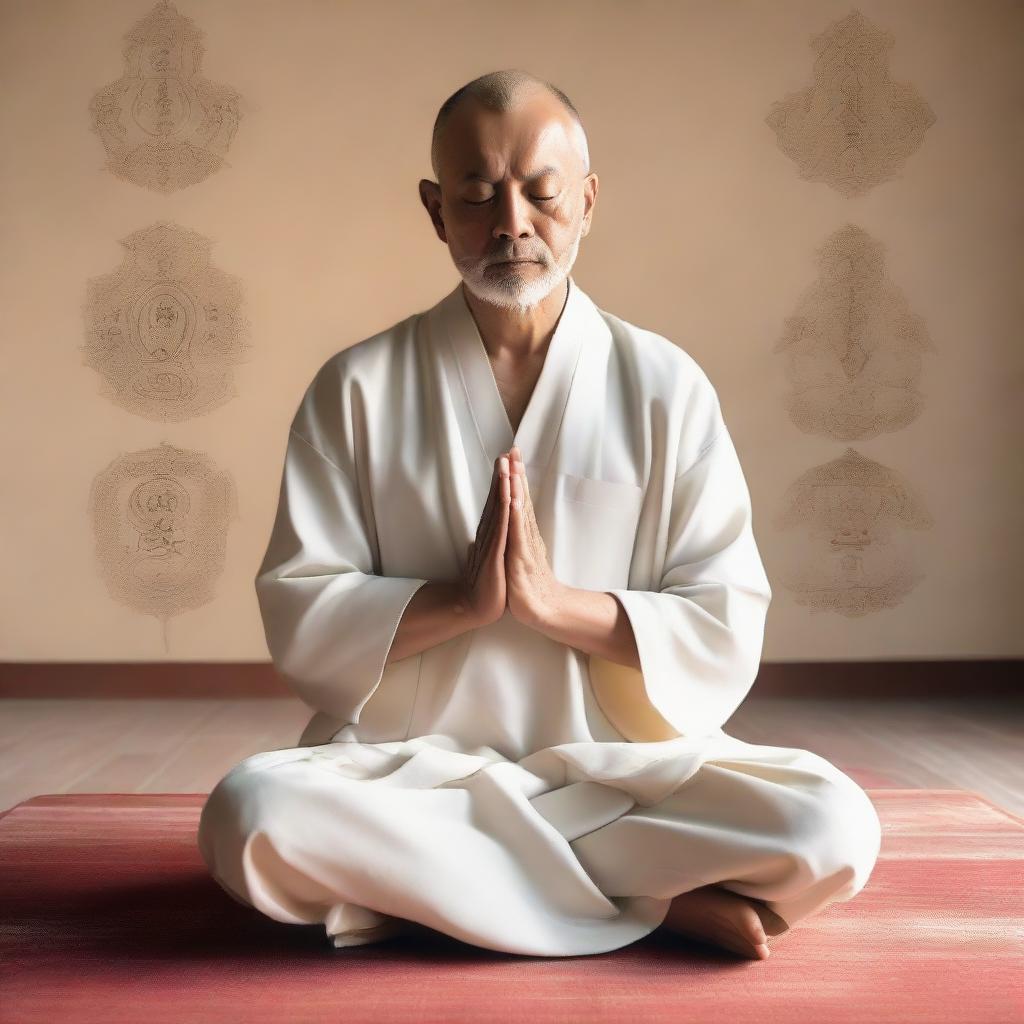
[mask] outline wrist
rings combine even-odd
[[[480,613],[471,600],[470,592],[462,583],[456,582],[451,585],[449,604],[449,608],[452,615],[465,629],[476,628],[487,625],[488,621]]]
[[[468,621],[474,615],[468,592],[459,582],[450,584],[449,606],[452,613],[456,618]]]
[[[532,628],[545,633],[555,628],[557,624],[563,619],[563,610],[573,588],[556,581],[542,599],[532,603],[528,609],[528,624]]]

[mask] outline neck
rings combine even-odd
[[[547,296],[534,306],[524,310],[507,309],[482,302],[462,284],[463,294],[476,323],[488,355],[493,358],[528,359],[546,350],[568,298],[569,281],[568,277]]]

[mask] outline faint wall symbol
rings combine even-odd
[[[233,368],[251,347],[246,339],[249,325],[240,312],[242,293],[239,281],[210,265],[210,240],[172,223],[159,222],[119,240],[127,251],[118,271],[88,281],[84,314],[87,325],[87,343],[82,347],[84,364],[96,369],[104,379],[103,393],[131,412],[157,421],[181,421],[212,410],[234,397]]]
[[[169,617],[203,606],[214,597],[213,584],[223,571],[228,523],[237,516],[236,491],[228,472],[216,470],[206,454],[178,449],[164,442],[160,447],[124,454],[112,461],[92,482],[90,502],[98,561],[111,596],[120,603],[163,620],[166,649],[166,627]]]
[[[894,45],[894,37],[872,23],[857,9],[812,39],[811,45],[816,54],[811,85],[774,103],[765,121],[776,133],[779,148],[797,164],[802,179],[826,183],[848,198],[862,195],[878,184],[894,177],[903,164],[921,145],[925,131],[937,120],[932,109],[910,84],[894,82],[889,76],[887,51]]]
[[[818,252],[819,277],[801,300],[795,314],[787,319],[785,330],[773,349],[786,355],[786,376],[793,386],[785,402],[793,423],[802,431],[842,440],[865,439],[905,427],[921,413],[922,396],[917,387],[921,372],[923,351],[934,350],[922,317],[910,312],[903,294],[885,275],[883,246],[858,227],[849,224],[831,235]]]
[[[213,83],[199,73],[204,50],[201,31],[168,0],[162,0],[126,34],[123,52],[125,71],[121,78],[100,89],[90,100],[91,129],[100,136],[108,155],[107,168],[120,178],[166,194],[199,182],[221,168],[240,119],[239,95],[227,86]]]
[[[789,565],[796,566],[780,574],[780,582],[793,593],[798,604],[855,617],[897,605],[924,576],[916,570],[915,559],[903,530],[931,528],[933,521],[921,502],[898,473],[848,448],[841,457],[807,471],[790,486],[785,497],[785,506],[775,523],[781,530],[801,526],[802,538],[794,542]]]

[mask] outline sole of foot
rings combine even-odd
[[[695,889],[674,898],[662,926],[669,930],[717,947],[729,950],[749,959],[767,959],[770,954],[768,939],[779,936],[788,930],[788,925],[782,918],[762,903],[713,885]]]

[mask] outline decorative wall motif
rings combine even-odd
[[[815,54],[811,85],[774,103],[765,121],[776,133],[779,148],[798,165],[800,176],[809,181],[826,183],[848,198],[862,195],[878,184],[894,177],[909,157],[921,146],[925,131],[937,120],[930,106],[909,83],[894,82],[889,75],[888,51],[894,46],[894,37],[868,20],[858,9],[810,40]]]
[[[933,348],[922,317],[910,312],[903,294],[885,275],[883,246],[859,227],[849,224],[832,234],[818,252],[819,277],[790,316],[774,350],[786,356],[786,374],[793,387],[785,402],[793,423],[803,432],[845,440],[872,438],[883,432],[897,430],[911,423],[921,412],[922,396],[917,388],[922,366],[922,352]]]
[[[779,528],[803,527],[792,547],[790,567],[779,576],[800,605],[855,617],[897,605],[923,577],[916,569],[912,551],[903,534],[904,529],[928,529],[934,523],[921,501],[899,474],[848,447],[841,457],[808,470],[791,485],[786,494],[784,511],[775,520]]]
[[[128,411],[156,421],[181,421],[212,410],[236,396],[232,370],[250,346],[246,340],[249,325],[240,314],[243,293],[238,280],[210,265],[210,240],[173,223],[159,222],[119,240],[127,252],[119,270],[88,282],[85,316],[89,328],[82,362],[98,371],[104,379],[103,392]]]
[[[228,521],[237,517],[236,489],[228,473],[216,469],[206,454],[178,449],[164,442],[160,447],[121,455],[94,479],[89,498],[98,562],[111,596],[120,603],[163,620],[166,646],[166,627],[169,617],[202,606],[213,598],[213,583],[223,572]]]
[[[201,31],[168,0],[162,0],[124,36],[124,75],[97,92],[90,101],[91,129],[100,136],[108,156],[107,167],[113,174],[132,183],[167,194],[202,181],[221,168],[240,119],[239,95],[227,86],[211,82],[199,73],[204,50]]]

